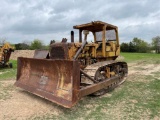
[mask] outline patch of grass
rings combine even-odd
[[[160,84],[160,80],[159,78],[160,72],[152,72],[152,75],[146,75],[140,74],[132,75],[128,76],[127,81],[119,87],[105,95],[98,97],[94,97],[88,96],[81,99],[77,104],[77,105],[70,109],[67,109],[62,107],[55,104],[54,103],[54,107],[60,111],[59,113],[55,113],[53,110],[51,114],[46,113],[45,115],[37,115],[37,114],[29,117],[28,119],[31,120],[47,120],[52,119],[57,120],[61,119],[62,120],[75,120],[91,119],[96,120],[96,119],[100,120],[107,119],[113,120],[118,119],[153,119],[156,117],[160,118]],[[137,65],[139,65],[143,66],[151,63],[152,64],[156,64],[156,65],[160,64],[160,55],[158,54],[142,53],[122,53],[121,55],[125,57],[125,61],[130,62],[136,62]],[[13,64],[14,68],[12,69],[4,69],[0,70],[0,72],[4,72],[4,73],[0,75],[0,80],[15,78],[16,74],[16,61],[11,61]],[[10,91],[13,89],[8,86],[4,87],[1,83],[0,85],[0,99],[8,99],[10,96]],[[132,68],[140,71],[144,71],[146,69],[136,66],[138,67]]]
[[[148,100],[143,103],[139,104],[138,105],[144,108],[149,109],[151,113],[150,116],[151,118],[155,118],[153,117],[160,115],[160,79],[155,79],[149,83],[146,88],[146,90],[149,90],[151,94],[146,98]]]
[[[36,120],[41,119],[39,120],[46,119],[59,119],[64,120],[71,119],[69,120],[80,119],[91,119],[95,120],[100,119],[112,119],[110,120],[119,119],[144,119],[144,118],[148,119],[152,119],[157,116],[160,117],[159,110],[160,112],[160,100],[159,102],[160,96],[160,80],[156,79],[153,78],[155,77],[148,75],[150,76],[137,76],[137,79],[149,79],[145,81],[149,81],[146,83],[141,81],[127,81],[122,85],[114,90],[108,93],[111,95],[109,97],[107,94],[100,97],[91,97],[89,96],[84,98],[74,107],[70,109],[67,109],[62,107],[58,107],[60,111],[62,111],[60,115],[49,114],[42,116],[32,116],[30,119]]]
[[[155,63],[156,64],[160,64],[160,54],[146,53],[121,53],[121,57],[122,55],[124,57],[126,62],[132,62],[140,60],[143,60],[147,62],[148,64],[149,60],[151,63],[151,61]]]
[[[159,71],[158,72],[154,72],[150,73],[153,74],[155,78],[160,78],[160,72]]]
[[[11,79],[15,79],[16,78],[17,66],[17,61],[15,60],[11,60],[9,61],[13,64],[13,68],[0,68],[0,74],[1,72],[0,77],[0,82],[2,80]]]

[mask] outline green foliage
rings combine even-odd
[[[156,49],[157,46],[160,41],[160,36],[157,36],[152,38],[152,43],[151,43],[153,47],[153,49]]]
[[[125,52],[129,51],[129,44],[127,43],[122,43],[121,46],[121,51]]]
[[[155,36],[157,37],[152,38],[152,44],[151,42],[152,46],[152,49],[157,51],[156,52],[156,53],[160,53],[160,36]]]
[[[31,44],[30,49],[32,50],[39,49],[43,49],[44,47],[42,41],[38,39],[35,39]]]
[[[30,46],[24,43],[17,43],[19,44],[15,44],[15,49],[18,50],[25,50],[30,49]]]
[[[124,52],[133,52],[144,53],[149,52],[150,48],[149,49],[149,44],[143,40],[142,40],[138,38],[133,38],[133,40],[131,42],[127,43],[122,43],[121,46],[121,51]]]
[[[132,43],[134,42],[129,42],[129,51],[127,52],[136,52],[136,46]]]
[[[38,39],[34,39],[32,42],[28,41],[23,41],[25,42],[19,43],[14,45],[16,50],[31,50],[40,49],[44,49],[48,50],[49,49],[49,45],[44,45],[42,41]],[[55,40],[50,41],[53,43],[55,43]]]
[[[44,46],[43,47],[44,50],[49,50],[49,45],[46,45]]]
[[[135,46],[136,53],[137,52],[145,53],[148,52],[148,47],[149,49],[148,45],[149,47],[148,43],[143,40],[142,40],[138,38],[134,38],[133,41],[132,41]]]

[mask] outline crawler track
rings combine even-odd
[[[88,66],[84,69],[84,72],[94,79],[98,83],[104,81],[106,81],[113,77],[120,77],[120,80],[118,80],[113,83],[108,85],[107,87],[92,94],[93,95],[97,96],[102,95],[109,91],[109,90],[113,89],[124,82],[125,80],[125,75],[126,77],[128,73],[128,69],[127,64],[126,62],[119,62],[111,60],[111,61],[100,62],[93,64],[92,64]],[[82,75],[81,83],[82,85],[83,86],[95,84],[94,82],[87,78]]]

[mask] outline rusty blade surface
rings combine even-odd
[[[80,87],[80,69],[78,61],[61,60],[41,59],[29,58],[25,58],[19,57],[21,58],[18,58],[17,79],[15,85],[28,91],[39,96],[44,97],[44,98],[63,106],[69,108],[76,104],[76,102],[80,99],[78,98]]]

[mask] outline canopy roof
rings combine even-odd
[[[88,30],[89,31],[95,32],[102,31],[103,30],[103,26],[107,25],[106,26],[106,30],[118,29],[116,28],[118,27],[111,24],[106,23],[101,21],[92,21],[92,22],[84,24],[73,26],[74,29]]]

